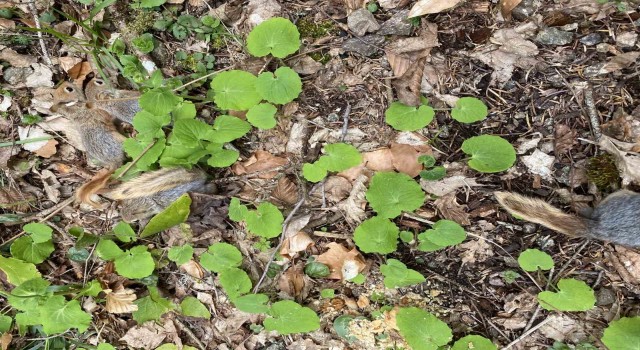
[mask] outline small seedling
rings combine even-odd
[[[587,311],[594,307],[596,300],[594,292],[585,282],[574,279],[561,279],[558,283],[558,292],[543,291],[538,294],[538,300],[541,306],[547,310],[572,311]]]
[[[512,145],[506,140],[499,136],[487,135],[481,135],[465,140],[462,145],[462,151],[472,157],[468,163],[470,167],[478,171],[486,173],[491,173],[500,172],[508,169],[515,163],[516,157],[516,152]]]
[[[466,239],[466,232],[460,225],[453,221],[449,220],[439,220],[432,226],[433,228],[417,235],[420,243],[418,247],[419,250],[427,252],[442,249],[449,246],[453,246],[462,242]]]
[[[446,176],[446,169],[442,166],[435,166],[435,157],[428,155],[423,155],[418,158],[418,162],[423,165],[425,169],[420,172],[420,177],[426,180],[432,181],[436,181],[441,179]]]
[[[546,271],[551,269],[555,266],[553,260],[550,255],[537,249],[528,249],[521,253],[518,259],[518,263],[523,270],[530,272],[534,272],[540,270]]]
[[[380,271],[384,277],[384,285],[388,288],[396,288],[414,285],[424,282],[426,280],[423,275],[416,271],[408,268],[401,261],[394,259],[388,259],[386,264],[380,265]]]

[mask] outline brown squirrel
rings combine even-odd
[[[215,190],[214,185],[206,183],[206,174],[199,170],[187,170],[183,168],[168,168],[146,173],[119,185],[104,195],[110,198],[121,202],[121,215],[124,221],[129,222],[144,219],[160,212],[186,192],[196,192],[209,193]]]
[[[526,197],[518,194],[505,192],[496,192],[495,195],[500,205],[504,207],[509,213],[516,215],[527,221],[539,224],[561,233],[576,237],[585,237],[608,241],[618,244],[629,246],[640,246],[640,193],[625,190],[621,190],[611,194],[603,200],[599,204],[588,217],[573,215],[568,214],[540,199]]]
[[[89,108],[94,108],[104,110],[116,118],[126,122],[132,124],[134,115],[141,110],[138,100],[140,92],[136,91],[113,89],[109,89],[104,80],[95,77],[90,80],[85,89],[86,105]]]

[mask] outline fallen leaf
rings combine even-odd
[[[13,338],[11,334],[12,333],[8,333],[4,332],[0,338],[0,345],[2,350],[7,350]]]
[[[125,288],[123,286],[119,286],[114,290],[108,289],[104,290],[106,295],[106,299],[105,308],[107,312],[114,313],[130,313],[138,310],[138,306],[133,303],[137,298],[134,290]]]
[[[286,258],[291,259],[299,252],[305,251],[315,243],[307,233],[301,231],[289,238],[286,238],[283,243],[283,247],[280,252],[280,255]]]
[[[546,338],[552,339],[559,342],[578,342],[588,337],[582,322],[578,321],[567,315],[559,314],[553,314],[548,316],[550,321],[545,323],[538,331]]]
[[[637,62],[640,56],[640,52],[636,51],[619,54],[612,58],[607,62],[594,65],[586,68],[583,74],[588,77],[594,77],[600,75],[606,74],[626,68]]]
[[[316,258],[316,261],[324,264],[328,266],[330,270],[330,275],[325,278],[331,279],[346,280],[353,278],[365,268],[365,262],[364,258],[356,248],[349,250],[340,244],[335,242],[327,243],[328,250]]]
[[[268,19],[279,15],[282,9],[280,4],[275,0],[250,0],[245,7],[246,12],[247,16],[247,23],[251,29],[252,28],[259,24]]]
[[[0,208],[9,210],[17,212],[24,212],[28,210],[30,203],[36,198],[30,193],[17,191],[19,190],[8,186],[0,187]]]
[[[602,135],[599,143],[600,147],[615,157],[617,167],[620,172],[623,188],[631,184],[640,184],[640,155],[633,153],[629,153],[635,146],[635,144],[618,141],[609,137]]]
[[[461,205],[457,203],[457,200],[453,192],[439,198],[434,201],[434,204],[438,210],[441,216],[446,219],[454,221],[461,225],[465,226],[470,224],[469,214],[465,212],[465,208]]]
[[[271,197],[283,203],[291,205],[295,204],[299,200],[298,196],[298,188],[294,181],[288,176],[282,176],[278,181],[274,189],[271,194]]]
[[[10,19],[0,18],[0,29],[2,29],[6,31],[11,31],[15,29],[15,23],[14,21]]]
[[[453,192],[460,188],[465,187],[472,188],[470,187],[482,186],[476,182],[475,178],[468,178],[464,176],[460,175],[452,175],[437,181],[429,181],[422,179],[420,180],[420,184],[422,188],[426,192],[434,195],[440,197]]]
[[[34,56],[30,55],[24,55],[20,54],[13,50],[9,48],[5,48],[0,51],[0,60],[8,62],[11,66],[19,68],[23,68],[31,66],[33,64],[38,62],[38,58]]]
[[[529,172],[533,174],[538,175],[548,180],[552,178],[553,172],[553,165],[555,161],[555,157],[546,154],[538,149],[537,149],[530,155],[521,157],[523,164],[528,168]]]
[[[366,188],[365,184],[368,180],[368,176],[361,174],[351,182],[353,186],[348,198],[337,204],[338,208],[345,214],[345,218],[348,222],[353,224],[362,222],[366,217],[365,209],[367,202],[365,198]]]
[[[484,239],[473,239],[475,240],[470,240],[459,245],[461,252],[461,260],[463,264],[472,264],[478,262],[482,262],[495,255],[491,245]]]
[[[79,62],[72,67],[67,72],[70,78],[75,81],[84,81],[87,75],[92,72],[92,69],[90,63],[86,61],[81,61],[83,62]]]
[[[426,14],[432,14],[439,13],[445,10],[455,7],[462,0],[420,0],[412,7],[408,16],[409,18],[413,17],[422,16]]]
[[[640,118],[628,115],[621,107],[614,112],[613,119],[606,123],[602,124],[601,128],[603,133],[605,135],[624,142],[635,142],[636,144],[640,144]]]
[[[511,20],[511,13],[514,8],[518,6],[522,1],[523,0],[500,0],[499,4],[502,16],[507,20]]]
[[[44,187],[45,193],[47,194],[47,198],[54,203],[58,203],[60,199],[60,191],[59,189],[61,186],[56,176],[49,170],[45,169],[40,173],[40,177]]]
[[[163,326],[154,321],[145,322],[144,324],[135,326],[130,328],[123,337],[119,339],[121,341],[127,344],[131,348],[150,349],[154,349],[161,345],[166,340],[167,336],[171,336],[171,326],[175,331],[175,327],[170,319],[165,319]]]
[[[344,177],[340,176],[330,176],[325,179],[324,189],[323,193],[314,192],[313,196],[320,196],[324,195],[327,201],[334,203],[338,203],[348,197],[351,190],[352,186],[351,182]]]
[[[619,261],[631,278],[629,280],[638,285],[638,281],[640,281],[640,254],[632,249],[630,249],[620,246],[616,245],[615,248],[616,254]]]
[[[38,126],[34,126],[24,127],[18,126],[18,136],[21,141],[30,140],[41,138],[47,138],[52,139],[52,136],[46,133],[43,129]],[[29,142],[22,144],[22,148],[26,150],[34,153],[43,147],[45,147],[50,140],[45,139],[41,141]]]
[[[6,112],[10,108],[12,104],[12,100],[11,96],[1,95],[0,96],[0,112]]]
[[[35,154],[44,158],[48,158],[55,154],[57,150],[55,146],[59,143],[54,139],[52,139],[47,141],[45,145],[34,152]]]
[[[564,124],[555,124],[554,137],[554,141],[555,155],[557,156],[562,155],[568,152],[572,147],[575,144],[577,132],[573,130],[568,126]]]
[[[415,147],[404,144],[393,143],[391,146],[390,151],[393,158],[393,167],[399,172],[407,174],[412,178],[418,176],[423,167],[418,161],[418,158],[422,155],[431,155],[431,153],[423,152],[419,152]]]
[[[204,270],[201,265],[197,262],[193,260],[191,260],[186,263],[181,265],[180,266],[180,270],[184,271],[185,272],[189,275],[197,279],[202,279],[204,276]]]
[[[526,137],[521,137],[516,140],[520,143],[515,152],[520,155],[524,154],[533,149],[537,147],[543,135],[540,132],[536,132]]]
[[[298,298],[302,295],[303,290],[305,286],[305,281],[302,264],[291,267],[280,276],[278,283],[280,291],[284,292],[290,296]]]
[[[363,153],[363,159],[366,167],[374,171],[394,171],[393,159],[390,148],[384,148],[375,151],[367,152]]]
[[[275,156],[268,152],[264,151],[256,151],[251,157],[244,162],[238,162],[233,165],[232,169],[236,175],[250,174],[257,172],[262,172],[257,177],[264,179],[270,179],[278,175],[278,171],[269,171],[282,166],[288,163],[288,159]]]

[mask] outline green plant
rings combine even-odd
[[[418,162],[424,166],[425,170],[422,170],[419,175],[423,179],[431,181],[436,181],[441,179],[446,176],[446,169],[442,166],[435,166],[435,157],[428,155],[423,155],[418,158]]]
[[[452,331],[446,324],[433,315],[423,310],[413,307],[399,309],[396,318],[396,322],[400,333],[411,347],[415,350],[435,350],[452,340]]]
[[[372,178],[368,189],[366,193],[366,198],[373,209],[377,212],[379,216],[387,218],[394,218],[400,215],[403,211],[410,212],[421,207],[425,200],[426,196],[419,184],[406,174],[393,172],[378,172]]]
[[[146,33],[132,40],[132,42],[133,46],[137,48],[139,50],[144,53],[149,53],[153,50],[155,45],[153,35],[149,33]]]
[[[283,58],[296,52],[300,46],[300,34],[295,25],[288,20],[283,18],[275,17],[264,21],[255,27],[250,33],[247,38],[247,50],[254,56],[259,57],[263,57],[270,54],[278,58]]]
[[[421,283],[425,281],[425,278],[417,271],[407,268],[405,264],[395,259],[388,259],[386,264],[380,265],[380,270],[384,278],[384,285],[388,288],[395,288],[409,286]]]
[[[256,235],[266,238],[270,238],[277,237],[282,232],[282,223],[284,222],[284,218],[276,206],[268,202],[264,202],[257,206],[257,210],[250,210],[245,206],[240,204],[239,200],[236,198],[232,198],[229,210],[229,218],[235,222],[245,221],[246,225],[248,231]]]
[[[376,216],[362,222],[355,230],[353,240],[360,250],[366,253],[374,253],[387,254],[395,251],[397,247],[397,241],[399,233],[398,227],[391,221],[386,218],[378,216]]]
[[[538,293],[538,300],[543,308],[547,310],[574,311],[587,311],[594,307],[596,300],[594,292],[585,282],[574,279],[562,279],[557,283],[558,292],[545,291]]]
[[[640,342],[640,334],[637,329],[640,329],[640,317],[624,317],[610,323],[608,327],[605,330],[601,341],[611,350],[628,350],[637,349]]]
[[[293,301],[285,300],[274,303],[271,307],[268,313],[269,317],[264,320],[264,328],[269,331],[275,330],[284,335],[287,334],[309,332],[320,328],[320,320],[313,310],[306,307],[303,307]]]
[[[218,37],[224,35],[226,32],[219,19],[206,15],[198,19],[192,15],[182,14],[175,21],[170,13],[164,12],[163,17],[159,19],[154,23],[153,28],[159,31],[168,31],[178,40],[184,40],[190,35],[194,35],[197,40],[202,40],[206,42],[210,42],[214,40]]]
[[[435,112],[433,108],[429,106],[427,99],[422,99],[422,104],[416,107],[412,106],[407,106],[400,102],[392,102],[389,107],[385,112],[386,122],[394,128],[401,131],[414,131],[426,127],[433,119]],[[485,119],[488,114],[488,109],[482,101],[473,97],[462,97],[456,102],[456,106],[451,111],[451,115],[453,119],[463,123],[471,123]]]
[[[552,257],[546,253],[541,251],[537,249],[528,249],[521,253],[518,259],[518,263],[523,270],[530,272],[534,272],[539,270],[539,269],[544,271],[549,270],[553,268],[554,264]]]
[[[101,258],[108,261],[114,261],[115,270],[121,275],[128,278],[137,279],[143,278],[151,275],[155,267],[155,263],[151,255],[147,250],[148,248],[143,245],[135,246],[128,250],[124,251],[111,240],[101,239],[96,248],[97,255]]]
[[[452,346],[451,350],[497,350],[497,347],[488,339],[478,335],[468,335],[456,341]]]
[[[472,157],[468,163],[470,167],[480,172],[491,173],[503,171],[508,169],[515,163],[516,157],[516,152],[512,145],[506,140],[498,136],[488,135],[483,135],[470,138],[464,141],[462,145],[462,151]]]
[[[433,228],[418,235],[419,244],[418,249],[422,251],[434,251],[458,244],[466,239],[466,233],[462,227],[454,221],[448,220],[440,220],[433,224]]]
[[[318,182],[325,178],[329,171],[337,172],[345,170],[362,163],[362,157],[356,148],[350,145],[344,143],[328,144],[324,148],[325,155],[321,156],[315,163],[305,163],[302,169],[304,178],[311,182]]]

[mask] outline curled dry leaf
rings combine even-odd
[[[367,152],[362,155],[366,167],[374,171],[393,171],[394,169],[392,154],[390,148],[383,148],[385,149],[374,150],[376,151]]]
[[[352,181],[352,186],[353,186],[348,198],[341,202],[337,205],[343,212],[345,215],[345,219],[350,223],[361,223],[366,217],[365,207],[367,202],[365,198],[365,194],[367,189],[365,184],[369,178],[365,175],[360,175]]]
[[[320,196],[324,195],[326,199],[330,202],[336,203],[341,201],[348,197],[351,190],[352,186],[351,182],[344,177],[340,176],[329,176],[326,180],[324,186],[324,194],[316,192],[311,195],[316,196]]]
[[[412,7],[408,16],[409,18],[413,17],[422,16],[426,14],[432,14],[439,13],[445,10],[455,7],[462,0],[420,0]]]
[[[281,291],[289,295],[297,298],[302,296],[306,284],[302,264],[291,267],[281,275],[278,284]]]
[[[620,108],[614,112],[613,119],[601,126],[603,134],[618,140],[626,142],[635,142],[636,144],[640,144],[640,118],[629,115],[621,108]]]
[[[278,181],[276,186],[272,192],[271,197],[283,203],[291,205],[295,204],[298,200],[298,188],[294,181],[288,176],[282,176]]]
[[[571,149],[575,142],[575,138],[577,133],[568,126],[564,124],[556,124],[554,132],[554,141],[555,155],[558,156],[567,153]]]
[[[10,188],[9,186],[0,187],[0,208],[18,212],[23,212],[28,210],[30,202],[34,200],[34,198],[32,194],[24,192],[21,192],[14,188]]]
[[[82,61],[77,63],[67,71],[69,77],[75,81],[79,81],[80,82],[84,81],[87,75],[92,72],[92,69],[90,63],[86,61]]]
[[[440,213],[440,215],[446,219],[454,221],[461,225],[470,225],[469,214],[465,212],[464,207],[458,203],[454,192],[452,192],[439,198],[434,201],[434,204]]]
[[[302,231],[309,222],[311,218],[311,214],[307,214],[300,216],[294,217],[287,225],[283,234],[284,239],[280,254],[284,257],[290,259],[299,252],[305,250],[314,243],[312,239],[306,233]]]
[[[237,175],[249,174],[257,172],[262,172],[257,177],[264,179],[270,179],[276,176],[279,172],[275,171],[271,171],[288,163],[288,159],[275,156],[268,152],[264,151],[256,151],[251,157],[244,162],[237,162],[232,167],[233,172]]]
[[[138,310],[138,306],[133,303],[137,298],[135,292],[131,289],[127,289],[120,285],[114,290],[109,289],[105,289],[104,291],[106,295],[106,301],[105,308],[107,312],[114,313],[129,313]]]
[[[328,250],[317,257],[316,261],[324,264],[328,266],[330,270],[330,275],[325,278],[331,279],[347,280],[354,277],[364,269],[366,264],[364,258],[356,248],[349,250],[340,244],[335,242],[327,243]]]
[[[0,338],[0,346],[2,350],[7,350],[13,338],[11,334],[12,333],[4,332]]]
[[[440,197],[456,191],[458,189],[464,187],[470,188],[471,187],[481,186],[481,184],[478,184],[474,178],[468,178],[464,176],[460,175],[452,175],[438,181],[428,181],[423,179],[419,181],[422,188],[426,192],[434,195]]]
[[[149,349],[155,349],[163,343],[167,337],[172,335],[171,334],[170,330],[172,326],[175,332],[175,328],[171,319],[165,319],[163,325],[153,321],[145,322],[144,324],[132,327],[126,333],[119,341],[126,343],[130,348]]]
[[[617,269],[624,268],[625,272],[621,275],[628,283],[639,284],[640,278],[640,254],[631,249],[616,245],[615,248],[617,258],[620,262],[620,267],[616,266]]]
[[[201,265],[197,262],[193,260],[191,260],[186,263],[180,266],[180,270],[184,271],[185,272],[189,275],[197,279],[202,279],[204,276],[204,270]]]

